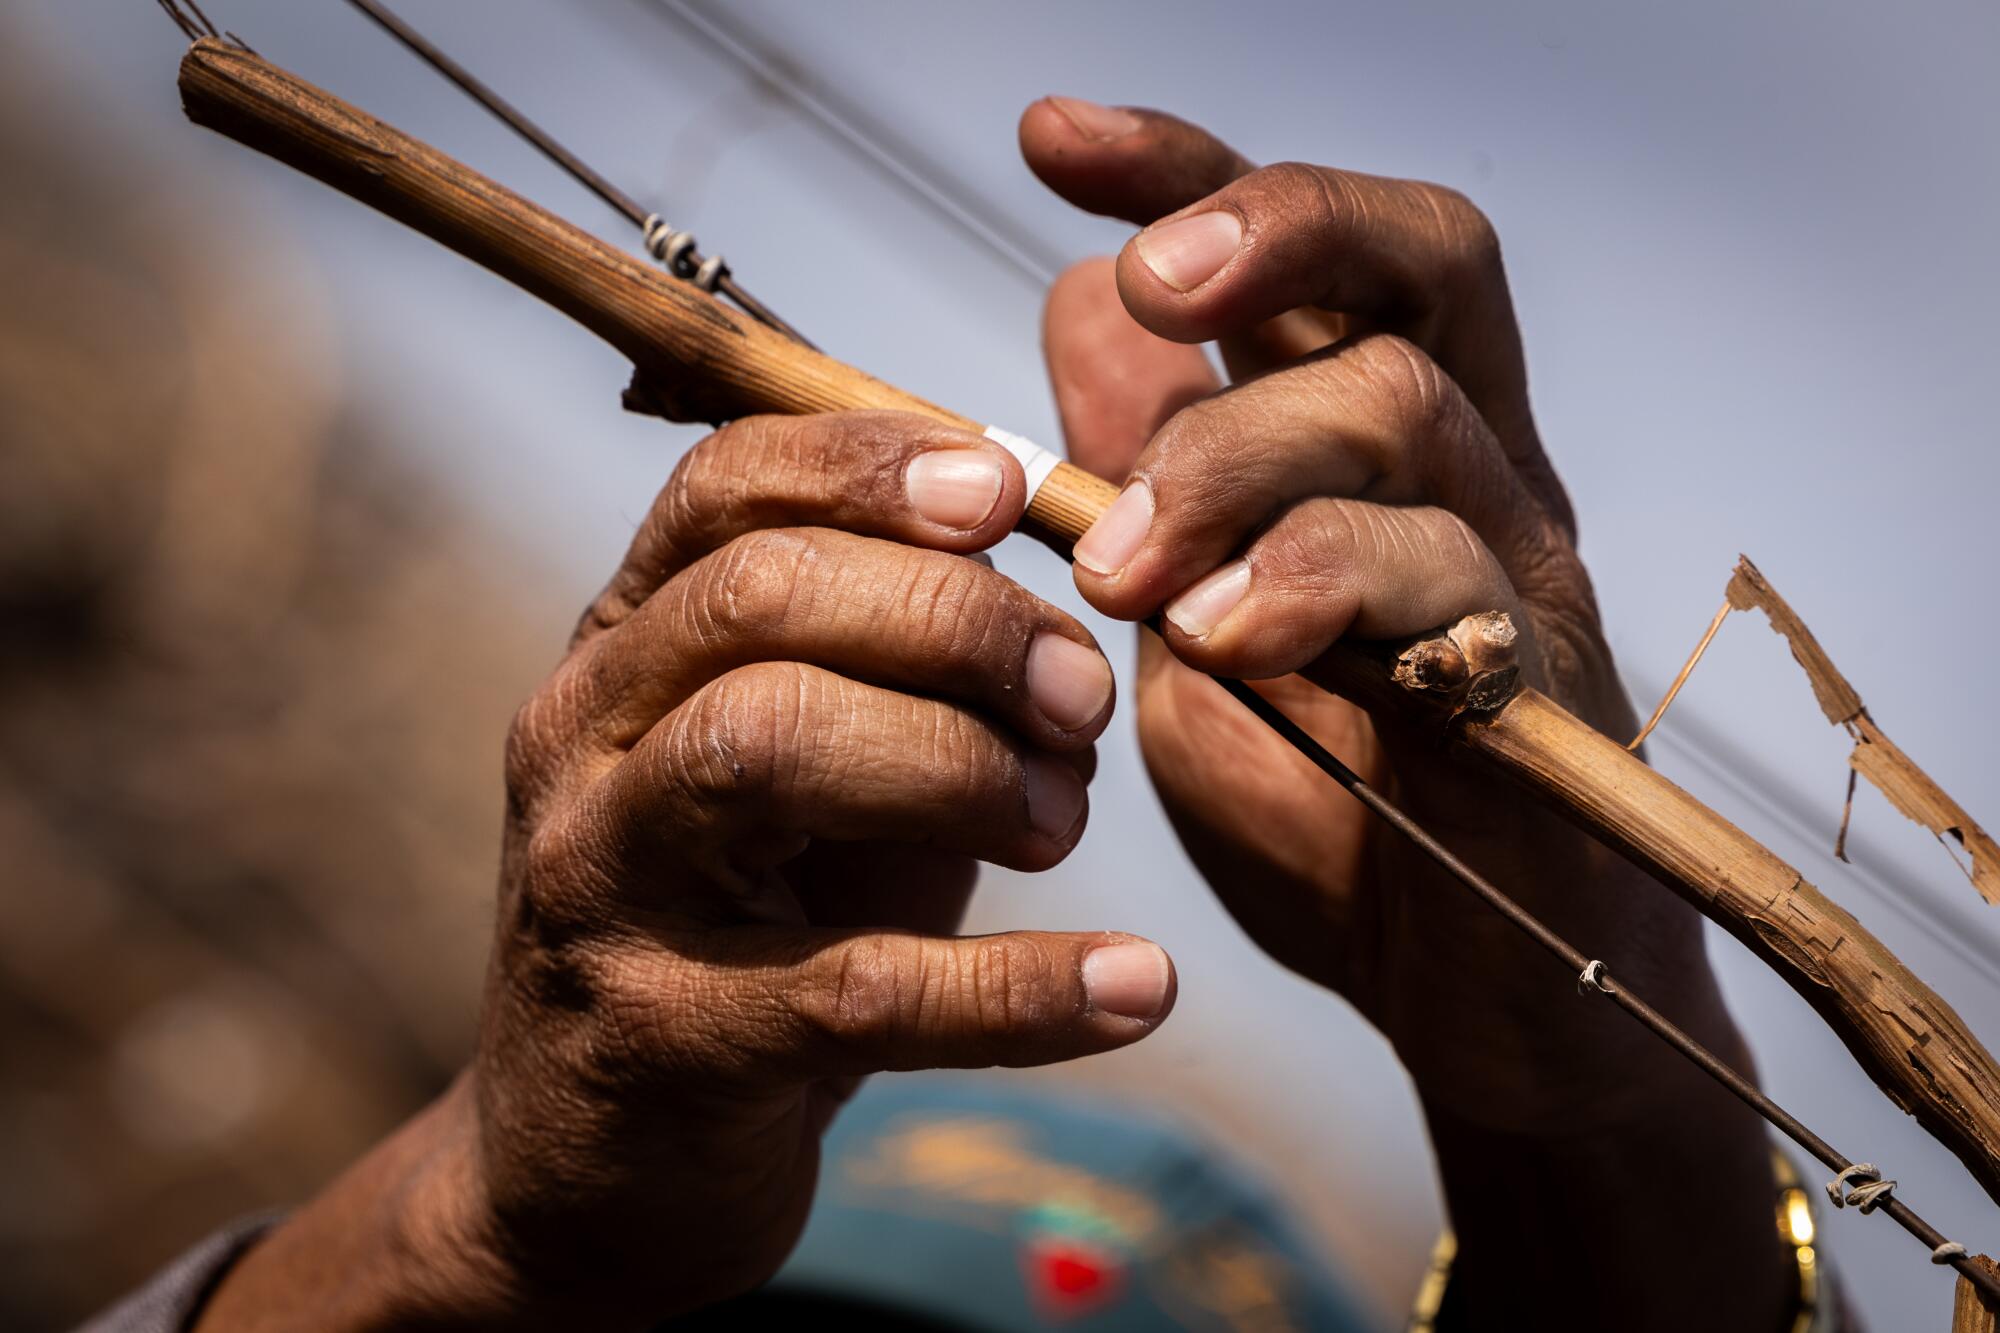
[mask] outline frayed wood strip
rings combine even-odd
[[[1737,610],[1762,609],[1776,632],[1786,639],[1794,657],[1806,673],[1825,717],[1834,725],[1848,725],[1864,708],[1861,697],[1835,667],[1817,640],[1789,605],[1779,596],[1747,556],[1741,556],[1725,592],[1730,605]]]
[[[1727,615],[1734,608],[1732,601],[1726,600],[1715,614],[1691,655],[1672,682],[1654,712],[1637,734],[1624,748],[1635,753],[1661,721],[1715,637]]]
[[[1762,609],[1776,632],[1787,640],[1793,655],[1807,675],[1823,713],[1831,723],[1845,727],[1856,740],[1849,759],[1852,771],[1868,779],[1903,815],[1925,826],[1942,841],[1948,837],[1967,853],[1968,863],[1955,861],[1987,903],[2000,905],[2000,846],[1870,718],[1859,694],[1836,668],[1809,629],[1747,557],[1741,557],[1727,588],[1728,604],[1738,610]],[[1844,860],[1848,812],[1844,812],[1835,854]]]

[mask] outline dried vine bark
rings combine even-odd
[[[1418,709],[1445,722],[1458,742],[1654,874],[1758,953],[1817,1009],[1887,1095],[1955,1153],[1990,1195],[2000,1201],[2000,1069],[1950,1008],[1853,919],[1753,839],[1548,699],[1484,663],[1506,631],[1487,616],[1398,647],[1359,645],[1332,654],[1325,674],[1344,693],[1373,708]],[[549,302],[624,352],[636,366],[627,406],[683,420],[711,420],[750,413],[897,407],[977,430],[977,424],[785,339],[267,62],[213,40],[195,43],[182,64],[181,87],[189,118],[259,149],[392,215]],[[1109,484],[1064,463],[1035,496],[1026,527],[1064,553],[1117,493]]]
[[[1849,761],[1853,771],[1868,779],[1904,816],[1927,827],[1940,841],[1949,836],[1968,854],[1968,879],[1988,903],[2000,905],[2000,848],[1982,827],[1888,737],[1870,715],[1858,693],[1832,663],[1814,635],[1747,557],[1741,557],[1727,588],[1728,605],[1737,610],[1762,609],[1774,631],[1784,638],[1809,680],[1827,721],[1846,728],[1855,741]],[[1844,844],[1847,819],[1843,816],[1840,846]]]

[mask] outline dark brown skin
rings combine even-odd
[[[1300,678],[1338,637],[1395,638],[1492,608],[1514,614],[1528,680],[1613,737],[1637,729],[1604,643],[1568,500],[1539,445],[1497,239],[1470,202],[1442,188],[1289,163],[1259,171],[1200,129],[1157,112],[1095,110],[1050,98],[1023,115],[1022,151],[1043,181],[1081,207],[1150,225],[1117,258],[1073,267],[1051,293],[1043,335],[1073,461],[1151,491],[1155,512],[1143,542],[1115,574],[1086,567],[1091,534],[1079,543],[1078,588],[1103,613],[1133,621],[1166,610],[1167,640],[1141,639],[1137,727],[1152,776],[1186,847],[1243,926],[1273,957],[1347,997],[1391,1039],[1423,1097],[1461,1254],[1455,1279],[1467,1304],[1494,1327],[1539,1327],[1555,1308],[1578,1327],[1770,1329],[1795,1286],[1770,1230],[1771,1175],[1761,1122],[1611,1006],[1578,1001],[1546,956],[1338,790],[1196,670],[1246,678],[1509,893],[1739,1068],[1750,1066],[1706,961],[1697,914],[1663,888],[1521,798],[1459,770],[1433,736],[1397,734]],[[1142,250],[1166,222],[1220,211],[1238,219],[1241,248],[1209,279],[1182,292],[1155,275]],[[1239,558],[1249,563],[1248,590],[1204,635],[1176,625],[1176,598]],[[1236,385],[1222,389],[1195,343],[1218,340]],[[1722,1193],[1659,1191],[1658,1182],[1697,1175]]]
[[[979,859],[1032,871],[1056,865],[1081,837],[1092,744],[1112,711],[1108,675],[1078,622],[968,557],[1011,530],[1026,502],[1019,466],[984,440],[900,414],[850,414],[726,427],[684,460],[557,671],[517,717],[508,749],[509,812],[496,937],[477,1056],[455,1087],[248,1254],[214,1296],[202,1329],[381,1326],[632,1328],[754,1286],[778,1267],[807,1215],[823,1128],[858,1078],[878,1070],[1054,1063],[1138,1041],[1172,1008],[1172,967],[1154,947],[1115,933],[952,937]],[[1577,1000],[1546,959],[1376,825],[1193,669],[1256,678],[1289,712],[1530,907],[1731,1061],[1746,1059],[1713,983],[1693,912],[1592,844],[1455,768],[1430,738],[1395,734],[1301,680],[1336,638],[1400,636],[1481,609],[1514,613],[1532,681],[1614,735],[1632,728],[1575,549],[1569,505],[1537,442],[1497,243],[1469,203],[1438,188],[1293,165],[1260,170],[1171,116],[1049,101],[1023,116],[1021,145],[1037,174],[1078,205],[1137,223],[1226,212],[1242,244],[1213,277],[1175,286],[1147,265],[1175,247],[1155,224],[1111,262],[1078,265],[1050,293],[1046,347],[1073,458],[1151,498],[1143,542],[1110,517],[1079,544],[1078,587],[1100,611],[1134,621],[1166,609],[1169,637],[1142,643],[1137,722],[1151,772],[1184,843],[1246,929],[1280,961],[1347,997],[1395,1043],[1423,1098],[1461,1248],[1457,1287],[1477,1326],[1776,1329],[1788,1295],[1759,1124],[1610,1007]],[[938,452],[995,466],[991,505],[910,485]],[[1221,341],[1236,386],[1220,387],[1194,344]]]

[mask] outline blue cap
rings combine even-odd
[[[802,1241],[770,1287],[773,1294],[819,1295],[993,1333],[1063,1328],[1085,1333],[1163,1330],[1360,1333],[1377,1322],[1268,1193],[1211,1147],[1157,1115],[984,1079],[903,1076],[874,1079],[841,1113],[827,1137],[816,1204]]]

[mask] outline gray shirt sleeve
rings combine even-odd
[[[230,1267],[284,1216],[280,1212],[269,1212],[238,1219],[185,1252],[134,1292],[82,1325],[77,1333],[184,1333]]]

